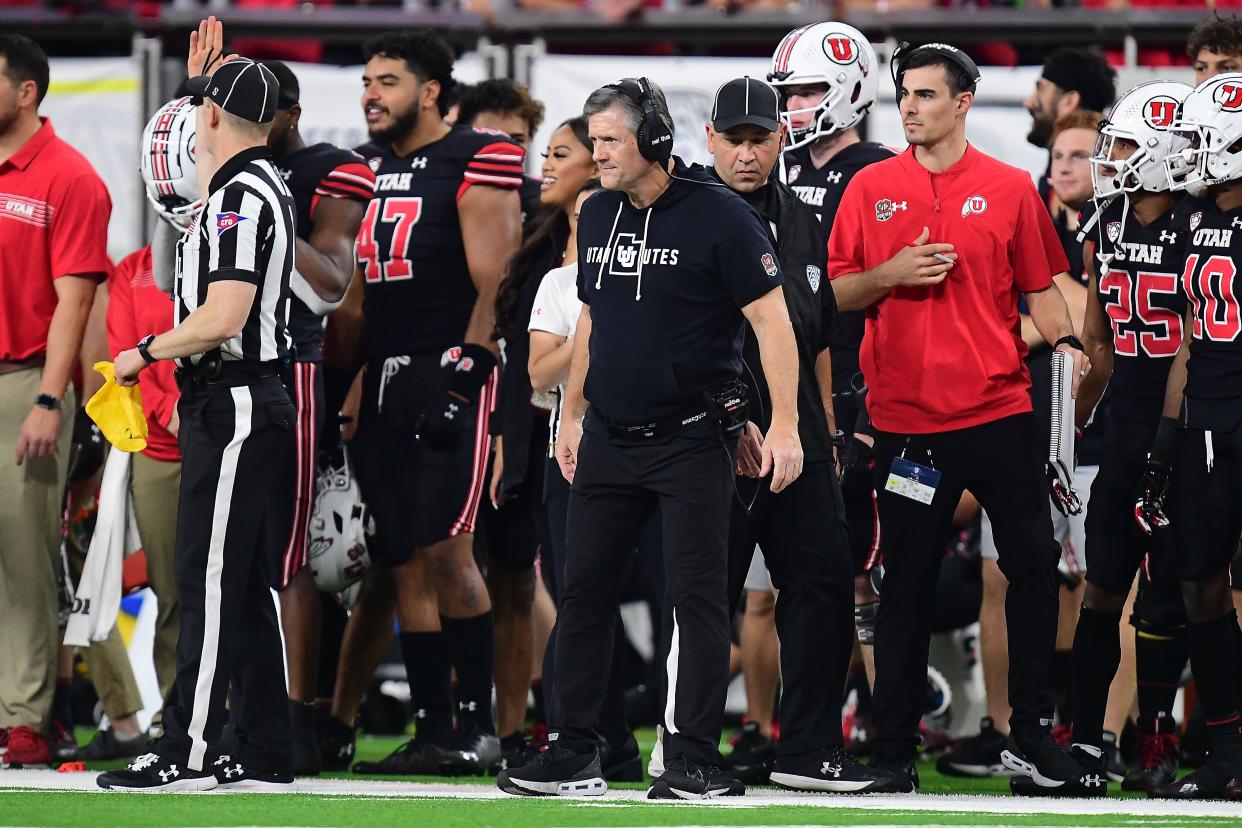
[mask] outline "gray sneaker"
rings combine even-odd
[[[77,750],[76,758],[83,761],[95,761],[137,757],[147,752],[149,744],[144,734],[139,734],[133,738],[124,740],[117,737],[114,729],[110,727],[105,730],[98,731],[89,743]]]

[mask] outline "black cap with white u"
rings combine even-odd
[[[236,58],[218,66],[211,75],[204,75],[189,79],[185,85],[186,91],[197,99],[209,98],[227,112],[243,119],[261,124],[271,122],[276,112],[279,89],[279,84],[271,70],[254,61],[244,58]]]
[[[761,80],[745,76],[727,82],[718,88],[716,93],[711,122],[713,128],[718,132],[723,132],[744,124],[752,124],[775,133],[780,126],[779,97],[774,88]]]

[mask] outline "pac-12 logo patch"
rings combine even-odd
[[[1106,234],[1110,242],[1117,242],[1121,231],[1121,222],[1117,221],[1107,223],[1106,230]]]
[[[973,195],[964,201],[961,214],[963,218],[971,214],[981,214],[985,212],[988,206],[986,199],[980,195]]]
[[[1157,129],[1165,129],[1172,123],[1176,115],[1178,103],[1174,98],[1167,96],[1158,96],[1148,100],[1144,107],[1144,120],[1151,127]]]
[[[248,220],[248,218],[231,211],[227,212],[216,214],[216,224],[217,236],[237,226],[242,221]]]
[[[822,43],[823,51],[828,58],[836,63],[843,65],[849,65],[857,60],[859,52],[858,47],[850,37],[838,34],[826,36]]]
[[[1196,212],[1191,215],[1189,221],[1189,226],[1192,231],[1196,230],[1200,224],[1203,218],[1203,213],[1201,212]]]
[[[885,222],[892,218],[895,211],[900,210],[905,210],[909,207],[906,201],[899,202],[895,202],[891,199],[885,198],[876,202],[875,207],[876,221]]]
[[[1242,111],[1242,84],[1230,82],[1224,82],[1217,88],[1213,96],[1214,101],[1220,106],[1222,110],[1231,112]]]
[[[764,252],[761,257],[761,264],[769,277],[775,278],[779,274],[779,269],[772,254]]]
[[[817,293],[820,286],[822,275],[821,269],[815,265],[806,265],[806,271],[807,279],[814,293]]]
[[[792,184],[797,180],[801,172],[801,165],[793,165],[788,169],[787,176],[787,183]]]

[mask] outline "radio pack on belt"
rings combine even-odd
[[[705,391],[703,396],[708,405],[708,412],[715,422],[723,428],[727,434],[743,429],[748,419],[748,388],[740,379],[734,379],[714,390]]]

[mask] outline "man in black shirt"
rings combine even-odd
[[[671,156],[674,127],[662,92],[645,79],[629,79],[595,90],[584,105],[604,189],[584,202],[578,227],[580,319],[556,457],[573,485],[568,520],[569,554],[557,643],[555,687],[560,705],[551,747],[523,767],[502,773],[497,784],[509,793],[530,795],[605,793],[594,731],[614,643],[613,612],[644,521],[659,507],[673,616],[664,739],[665,771],[649,790],[650,798],[700,798],[713,793],[704,770],[717,763],[728,663],[727,548],[737,433],[744,424],[741,350],[744,319],[749,321],[759,342],[773,406],[772,424],[761,446],[761,475],[772,474],[771,490],[781,491],[801,474],[802,451],[797,428],[797,354],[775,254],[759,217],[729,189],[689,179]]]
[[[777,591],[776,621],[781,647],[781,731],[771,781],[786,788],[857,793],[879,790],[888,776],[857,764],[844,749],[840,716],[847,672],[853,648],[852,620],[853,594],[849,541],[834,465],[829,339],[836,320],[836,306],[827,272],[827,235],[818,219],[790,187],[773,178],[784,134],[776,91],[761,81],[745,77],[720,86],[706,135],[715,164],[707,174],[743,197],[769,226],[785,280],[782,288],[797,342],[799,376],[797,400],[799,433],[804,452],[804,474],[778,495],[757,482],[740,480],[730,522],[729,593],[731,610],[736,610],[756,544],[760,547]],[[753,401],[741,454],[752,475],[762,431],[770,425],[771,403],[756,338],[748,328],[743,337],[743,377]]]
[[[175,285],[175,328],[158,336],[149,336],[115,358],[117,382],[133,386],[145,366],[159,359],[177,359],[182,473],[174,571],[181,622],[175,683],[164,708],[164,736],[125,770],[103,773],[97,781],[102,788],[126,790],[185,790],[281,788],[292,784],[288,706],[279,627],[270,589],[284,539],[267,531],[269,495],[280,459],[292,449],[294,410],[278,373],[292,346],[285,324],[294,249],[294,202],[273,164],[265,139],[276,108],[277,84],[269,69],[242,58],[214,67],[211,58],[221,55],[222,29],[212,18],[191,36],[188,90],[198,99],[196,168],[204,186],[205,204],[178,246]],[[225,698],[231,681],[243,688],[235,755],[216,755],[226,713]]]
[[[275,586],[280,592],[282,626],[286,649],[294,744],[294,770],[298,775],[319,773],[321,762],[315,734],[313,704],[317,677],[322,605],[309,564],[311,517],[315,499],[316,463],[323,423],[336,430],[337,411],[326,417],[323,368],[324,317],[340,304],[353,272],[353,245],[364,211],[373,194],[374,175],[358,154],[324,143],[307,146],[299,131],[300,89],[296,76],[283,62],[264,61],[280,84],[276,113],[268,140],[279,172],[292,193],[297,210],[296,266],[290,278],[289,330],[294,344],[294,359],[287,370],[285,380],[297,412],[295,449],[283,466],[279,495],[272,503],[285,519],[285,551]]]
[[[499,131],[507,135],[529,153],[532,140],[544,120],[545,106],[532,98],[529,89],[507,78],[496,78],[481,82],[468,88],[461,97],[456,124],[482,129]],[[523,224],[539,212],[540,179],[525,174],[519,193],[521,199]]]

